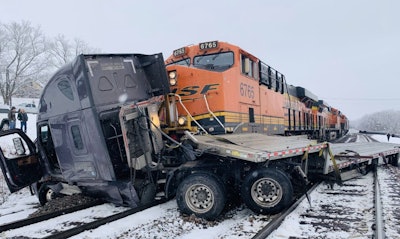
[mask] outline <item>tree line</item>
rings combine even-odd
[[[400,111],[391,110],[387,110],[366,115],[361,119],[355,122],[353,122],[353,126],[358,129],[361,130],[378,132],[394,134],[400,134]]]
[[[4,104],[12,105],[12,97],[19,91],[29,84],[35,83],[45,85],[54,71],[66,63],[71,61],[73,58],[82,53],[90,53],[99,52],[99,50],[91,47],[85,42],[77,38],[70,40],[65,35],[60,34],[55,37],[50,37],[46,36],[39,26],[34,26],[28,21],[21,21],[23,22],[0,23],[0,91]]]

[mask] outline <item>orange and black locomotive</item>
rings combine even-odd
[[[345,134],[348,130],[348,118],[338,110],[332,107],[305,88],[287,84],[285,76],[253,55],[239,47],[225,42],[211,41],[179,48],[166,60],[167,69],[172,93],[168,102],[178,105],[178,112],[169,112],[167,107],[166,113],[173,122],[167,122],[167,131],[179,134],[184,130],[197,131],[202,131],[212,134],[250,132],[264,133],[274,135],[307,135],[311,138],[322,140],[330,140]]]

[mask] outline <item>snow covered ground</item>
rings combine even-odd
[[[126,218],[83,233],[72,238],[251,238],[270,220],[270,216],[264,216],[256,215],[246,208],[241,207],[226,215],[224,220],[212,224],[206,225],[188,220],[180,215],[175,201],[173,200],[163,204],[130,216]],[[1,174],[0,179],[0,225],[18,218],[25,218],[39,207],[39,203],[36,197],[31,195],[28,189],[24,189],[14,194],[10,194]],[[282,226],[275,234],[271,235],[270,238],[289,238],[292,234],[299,222],[299,216],[295,212]],[[33,141],[36,137],[36,132],[35,128],[36,118],[35,114],[29,114],[28,127],[28,135]],[[383,142],[387,142],[386,135],[374,135],[373,137],[378,140]],[[400,138],[391,138],[389,142],[400,144]],[[14,103],[32,102],[28,99],[19,99]],[[15,236],[3,232],[0,236],[2,238]],[[331,236],[333,238],[344,238],[341,234]],[[24,236],[29,236],[31,231],[27,228]],[[316,232],[310,235],[317,238],[321,235]],[[312,195],[313,200],[318,200],[318,194]],[[99,217],[103,213],[100,210]],[[0,114],[0,118],[5,116]],[[304,210],[305,205],[301,206]],[[16,126],[19,127],[19,121]],[[90,215],[94,217],[97,215]]]
[[[27,131],[27,135],[33,140],[36,139],[36,119],[37,115],[35,114],[28,113]],[[34,102],[38,107],[39,100],[38,99],[26,98],[15,98],[17,99],[13,99],[13,105],[15,105],[18,111],[18,105],[24,103],[30,103]],[[7,114],[3,113],[0,113],[0,122],[2,118],[7,118]],[[17,119],[16,127],[19,128],[20,128],[20,123]],[[3,104],[3,102],[4,101],[0,100],[0,104]]]
[[[310,195],[312,208],[311,209],[307,200],[303,201],[282,223],[280,227],[276,230],[268,237],[269,239],[282,238],[293,238],[294,234],[298,238],[328,238],[332,239],[351,238],[373,238],[373,232],[370,227],[374,222],[371,216],[373,212],[373,194],[372,190],[373,180],[373,175],[370,173],[358,179],[353,179],[345,182],[343,186],[335,185],[332,190],[324,183],[318,186]],[[329,215],[325,215],[321,212],[323,207],[330,207],[337,211],[343,211],[334,217],[344,217],[348,223],[357,224],[357,231],[350,228],[346,231],[334,226]],[[354,193],[352,186],[360,183],[364,188],[368,188],[370,192],[364,192],[364,195],[360,197],[351,197],[351,199],[344,194],[334,192],[338,190]],[[325,222],[326,226],[313,226],[316,222],[306,218],[309,211],[313,211],[320,216],[326,217]],[[396,144],[400,144],[400,138],[395,138],[391,137],[388,142],[387,135],[372,135],[373,138],[381,142],[387,142]],[[386,238],[400,238],[395,229],[390,230],[386,230]],[[388,194],[382,194],[382,201],[386,202],[391,201]],[[381,182],[381,188],[383,192],[388,191],[388,186]],[[387,174],[382,170],[378,170],[378,179],[381,174]],[[323,191],[329,191],[330,195],[324,195]],[[387,205],[385,210],[390,210]],[[299,235],[300,231],[304,235]],[[345,214],[350,212],[350,215]]]

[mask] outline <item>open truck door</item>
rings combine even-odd
[[[36,153],[36,149],[34,144],[25,133],[18,129],[13,129],[6,131],[0,132],[0,158],[1,156],[0,164],[6,182],[11,192],[15,192],[40,180],[43,174],[42,171],[38,154]]]

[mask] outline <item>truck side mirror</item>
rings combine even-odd
[[[22,141],[21,138],[17,137],[19,138],[13,138],[13,143],[16,150],[17,155],[25,155],[26,151]]]

